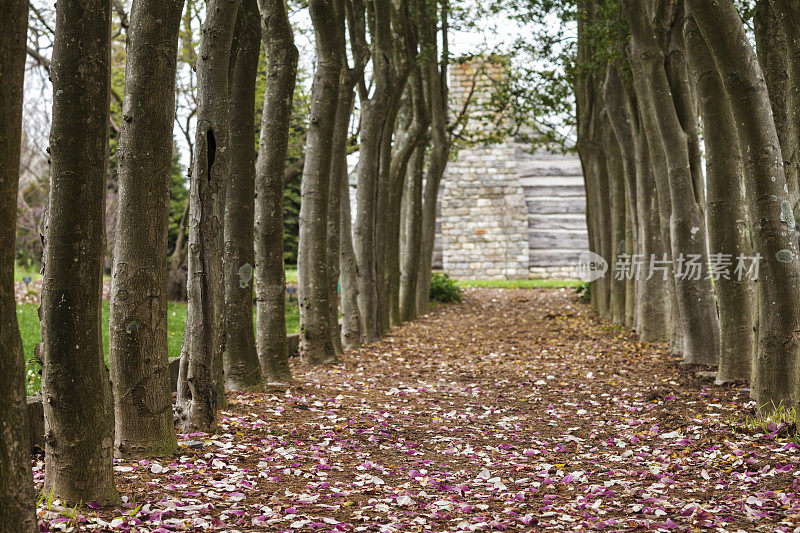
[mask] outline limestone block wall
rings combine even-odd
[[[526,208],[524,192],[518,180],[513,148],[505,144],[460,150],[456,160],[449,163],[443,182],[440,217],[441,227],[442,266],[444,270],[454,277],[461,279],[528,278],[528,233]]]
[[[438,208],[439,212],[433,265],[459,279],[477,279],[574,278],[578,255],[589,247],[585,219],[585,198],[580,164],[576,156],[556,154],[541,150],[531,154],[527,146],[508,138],[501,144],[461,146],[449,162],[441,185]],[[466,122],[471,130],[489,127],[493,118],[481,110],[496,80],[501,78],[505,67],[481,57],[453,64],[450,72],[451,108],[455,113],[461,110],[468,95],[472,98],[469,109],[475,109]]]

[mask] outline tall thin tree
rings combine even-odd
[[[31,533],[38,530],[36,519],[31,467],[25,384],[25,362],[17,319],[14,284],[14,270],[18,181],[19,181],[23,94],[28,6],[27,0],[3,0],[0,4],[0,94],[5,95],[0,104],[0,375],[4,376],[0,390],[0,465],[0,528],[1,533]]]
[[[264,101],[260,132],[259,151],[256,166],[255,242],[256,264],[255,281],[257,305],[257,349],[264,376],[270,382],[285,382],[292,379],[288,363],[285,316],[285,277],[283,251],[283,203],[284,169],[287,150],[293,98],[297,71],[298,53],[287,14],[284,0],[259,0],[261,16],[263,47],[268,61]]]
[[[301,191],[300,234],[298,257],[298,276],[300,311],[301,354],[305,361],[312,364],[330,363],[337,360],[330,333],[330,313],[328,288],[327,241],[327,217],[332,151],[331,140],[333,136],[339,97],[339,79],[342,66],[342,55],[338,48],[343,40],[337,35],[341,29],[336,22],[338,13],[343,11],[341,0],[309,0],[309,9],[316,37],[317,64],[314,78]]]
[[[225,382],[227,390],[248,391],[264,390],[264,382],[255,344],[252,315],[253,310],[255,173],[255,111],[254,106],[258,65],[261,46],[261,31],[257,0],[242,0],[236,23],[237,40],[236,55],[232,55],[231,100],[231,170],[227,184],[224,227],[225,243],[224,279],[225,287],[225,345],[223,358]]]
[[[184,0],[136,0],[132,6],[127,38],[125,93],[118,154],[119,170],[119,191],[110,312],[110,357],[115,409],[115,450],[120,457],[141,457],[169,455],[177,449],[169,375],[167,341],[167,285],[165,261],[169,223],[169,194],[172,159],[178,33]]]
[[[178,388],[179,426],[182,431],[209,431],[214,427],[217,407],[225,402],[223,374],[224,331],[223,251],[223,227],[226,186],[231,162],[229,86],[230,57],[236,16],[239,5],[239,0],[211,0],[207,4],[206,15],[197,63],[198,91],[197,124],[194,159],[190,184],[189,263],[188,283],[189,305],[182,349]]]
[[[800,268],[798,264],[797,235],[785,178],[783,158],[764,77],[738,11],[731,0],[708,2],[704,0],[687,0],[688,5],[711,53],[731,103],[745,165],[745,179],[749,209],[754,222],[752,236],[755,251],[760,255],[759,278],[757,285],[758,309],[758,350],[753,365],[751,389],[761,412],[769,412],[782,405],[792,405],[796,397],[798,356],[800,352]]]
[[[53,110],[50,138],[51,176],[48,219],[46,225],[42,303],[41,307],[43,347],[42,399],[45,425],[45,474],[44,491],[66,502],[93,501],[102,504],[116,503],[119,498],[113,479],[114,428],[112,391],[104,358],[101,326],[102,280],[105,243],[104,199],[108,158],[108,129],[110,82],[110,45],[111,1],[60,0],[56,7],[55,41],[52,58]]]

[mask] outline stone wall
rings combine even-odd
[[[579,163],[576,157],[542,153],[530,154],[524,145],[511,139],[499,144],[479,145],[458,149],[448,164],[440,191],[439,220],[434,265],[458,279],[573,278],[578,253],[588,246],[585,222],[585,202]],[[490,94],[494,82],[502,77],[505,66],[478,58],[454,64],[450,72],[451,106],[454,113],[461,110],[468,95],[473,94],[470,109],[479,109],[467,122],[469,129],[488,128],[493,118],[480,110]]]

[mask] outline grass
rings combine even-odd
[[[479,288],[527,289],[536,288],[576,288],[584,284],[580,281],[576,280],[531,279],[524,279],[520,280],[458,280],[457,283],[460,287]]]
[[[23,277],[31,277],[32,280],[37,280],[41,279],[41,275],[39,271],[39,266],[35,265],[26,266],[17,264],[15,267],[14,278],[15,281],[23,281]]]
[[[17,309],[19,326],[26,359],[29,362],[27,366],[27,386],[28,394],[35,394],[40,388],[39,364],[30,361],[34,354],[34,346],[41,341],[40,323],[38,316],[38,305],[32,304],[18,304]],[[168,352],[170,357],[179,357],[187,313],[187,304],[182,303],[168,302],[167,331]],[[299,309],[296,301],[286,301],[286,321],[288,333],[297,333],[299,329]],[[103,301],[102,329],[104,348],[106,361],[108,361],[109,307],[109,301]],[[254,324],[256,317],[256,312],[254,307],[253,314]]]

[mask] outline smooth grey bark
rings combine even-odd
[[[3,0],[0,4],[0,63],[3,69],[0,78],[0,94],[4,95],[0,103],[0,373],[3,377],[0,387],[0,490],[0,533],[31,533],[39,531],[35,512],[36,502],[33,490],[25,383],[26,375],[24,354],[17,320],[14,277],[17,199],[20,164],[24,73],[26,54],[28,7],[28,0]]]
[[[42,390],[45,430],[45,478],[43,491],[70,504],[91,501],[104,505],[120,501],[113,479],[114,430],[112,390],[104,358],[101,326],[102,278],[105,249],[105,191],[108,160],[108,127],[110,84],[110,40],[111,0],[88,3],[80,0],[60,0],[56,7],[55,41],[52,58],[53,110],[50,138],[51,173],[48,217],[46,228],[41,316],[42,322]]]
[[[328,204],[328,239],[327,248],[329,271],[329,282],[328,280],[331,338],[333,342],[334,350],[337,355],[343,353],[342,331],[339,322],[340,279],[342,275],[341,259],[342,253],[341,249],[343,237],[341,233],[342,229],[342,205],[345,200],[342,195],[349,194],[346,186],[348,178],[346,155],[347,156],[348,131],[354,105],[355,95],[353,87],[347,79],[341,79],[339,87],[339,103],[337,108],[336,125],[332,141],[333,149],[333,157],[331,167],[330,200]],[[345,298],[343,285],[341,287],[341,299]],[[349,199],[347,209],[349,213]]]
[[[759,0],[756,4],[753,21],[757,55],[764,75],[771,104],[775,125],[784,159],[784,170],[793,211],[797,214],[799,209],[798,176],[798,153],[797,122],[793,122],[791,99],[793,94],[790,76],[789,50],[779,17],[777,17],[769,0]]]
[[[382,146],[385,142],[385,130],[390,111],[396,80],[392,50],[391,9],[389,0],[372,0],[370,10],[372,41],[371,45],[373,93],[370,97],[365,83],[359,82],[359,98],[361,103],[359,160],[358,167],[357,207],[354,244],[358,263],[359,281],[358,301],[362,333],[364,342],[378,341],[381,332],[380,297],[382,280],[379,276],[380,244],[376,240],[381,169],[381,157],[385,152]]]
[[[298,53],[283,0],[259,0],[261,16],[263,46],[267,60],[265,93],[260,132],[259,151],[256,165],[255,202],[255,253],[256,257],[255,280],[257,311],[257,350],[264,377],[271,383],[292,381],[288,360],[285,317],[285,276],[283,252],[283,201],[284,173],[297,69]]]
[[[640,251],[647,262],[652,257],[660,258],[669,253],[669,244],[664,242],[659,212],[659,205],[655,175],[643,119],[640,114],[637,125],[636,144],[636,174],[637,206],[639,225],[638,233],[641,245]],[[637,276],[637,318],[638,330],[643,342],[660,342],[669,340],[671,329],[671,310],[670,296],[672,280],[664,278],[658,274],[651,276],[644,266]]]
[[[167,271],[165,267],[169,221],[169,192],[173,153],[173,124],[175,109],[175,81],[178,35],[184,0],[136,0],[132,6],[127,36],[125,88],[118,155],[118,204],[111,291],[109,349],[114,397],[116,454],[121,457],[137,458],[171,455],[177,448],[168,363],[167,334]]]
[[[224,330],[224,279],[223,266],[225,193],[231,162],[229,84],[231,48],[239,0],[209,0],[197,62],[198,98],[194,161],[190,184],[190,210],[188,266],[188,289],[189,301],[186,327],[183,339],[177,398],[179,408],[178,427],[183,432],[211,432],[216,422],[216,409],[226,403],[223,374]]]
[[[422,194],[426,147],[424,143],[420,143],[416,147],[408,166],[407,175],[407,188],[406,192],[407,214],[405,221],[406,243],[403,261],[400,288],[400,307],[401,319],[405,321],[414,320],[417,316],[416,293],[419,271],[418,267],[421,257],[421,242]]]
[[[352,220],[350,204],[350,190],[345,154],[335,153],[334,164],[339,166],[338,171],[344,175],[338,179],[340,204],[339,229],[339,259],[342,319],[341,324],[341,341],[344,348],[353,348],[359,346],[362,338],[360,313],[358,307],[359,275],[353,243]],[[363,78],[363,71],[369,58],[369,51],[363,31],[366,23],[366,12],[360,0],[345,2],[345,10],[351,47],[353,51],[354,64],[353,68],[347,68],[348,83],[352,84],[349,91],[344,93],[340,106],[349,107],[351,115],[355,100],[354,86]],[[340,85],[340,99],[342,89]]]
[[[341,193],[340,226],[340,272],[342,319],[341,337],[344,348],[354,348],[360,345],[362,336],[360,327],[361,323],[358,306],[357,297],[359,288],[357,264],[353,247],[351,222],[350,193],[348,179],[340,181]]]
[[[603,95],[606,112],[611,128],[621,151],[623,183],[623,194],[621,200],[624,204],[624,253],[631,257],[639,253],[637,247],[639,243],[636,181],[636,149],[633,137],[633,125],[631,115],[627,101],[625,87],[616,66],[609,62],[606,71],[606,75],[603,85]],[[636,305],[636,280],[634,276],[628,276],[625,280],[624,323],[630,327],[635,327]],[[619,255],[619,240],[616,245],[617,258]],[[616,257],[612,265],[617,263]]]
[[[702,199],[697,197],[691,169],[692,164],[685,133],[681,125],[664,66],[663,54],[657,42],[644,0],[635,0],[623,4],[623,10],[630,25],[635,47],[632,53],[637,61],[641,61],[646,75],[643,80],[649,94],[647,105],[654,113],[666,157],[669,192],[671,203],[670,232],[676,300],[682,333],[684,362],[716,365],[719,357],[719,326],[711,281],[707,275],[708,257],[706,243],[706,228]],[[682,260],[695,257],[699,263],[699,276],[683,275],[687,266]]]
[[[778,104],[789,108],[784,112],[789,125],[781,125],[777,116],[775,119],[784,160],[784,170],[790,195],[789,201],[793,203],[795,213],[800,215],[800,203],[798,194],[800,175],[800,3],[796,0],[769,0],[777,17],[769,21],[768,34],[775,46],[780,46],[779,41],[783,42],[785,56],[788,63],[788,72],[789,78],[784,99],[773,98],[773,112]],[[770,85],[770,73],[764,72],[768,85],[768,90],[773,89]],[[756,15],[756,36],[758,40],[758,12],[757,8]],[[777,31],[778,25],[771,25],[778,22],[782,32]],[[782,138],[782,132],[788,139]]]
[[[608,261],[611,268],[609,273],[610,285],[610,295],[609,310],[611,321],[620,324],[625,322],[626,287],[626,280],[612,274],[613,265],[617,265],[619,257],[626,253],[625,233],[626,227],[625,220],[626,212],[624,167],[622,150],[615,133],[609,124],[604,129],[606,133],[604,140],[606,152],[607,175],[610,182],[611,194],[610,224],[611,228],[610,254]],[[609,111],[607,109],[604,120],[610,122],[608,118]]]
[[[417,72],[409,85],[410,98],[408,111],[413,115],[410,124],[406,124],[403,132],[396,141],[392,156],[389,187],[389,206],[387,219],[389,234],[387,251],[385,257],[387,269],[387,291],[389,295],[390,317],[392,326],[402,324],[401,307],[401,228],[403,197],[403,191],[410,163],[418,147],[424,143],[426,131],[428,127],[427,111],[424,100],[421,80]],[[417,224],[420,219],[414,219]],[[418,249],[416,253],[418,259]]]
[[[606,162],[604,141],[606,134],[603,122],[604,104],[602,100],[601,84],[596,74],[585,68],[591,56],[590,45],[586,38],[587,28],[594,23],[597,7],[596,2],[585,2],[578,21],[578,61],[581,71],[577,77],[574,88],[576,98],[577,148],[582,167],[586,194],[586,218],[589,240],[590,250],[609,261],[610,219],[610,209],[608,195],[608,176]],[[592,307],[602,316],[608,316],[609,286],[607,277],[602,277],[590,283]]]
[[[705,187],[702,169],[702,153],[700,145],[698,122],[698,107],[696,95],[695,79],[689,76],[684,37],[684,22],[686,17],[684,0],[678,0],[673,3],[672,15],[665,53],[665,67],[669,85],[678,119],[685,136],[689,158],[690,170],[695,200],[705,214]]]
[[[231,160],[230,175],[227,182],[224,227],[224,239],[225,259],[224,263],[225,339],[223,358],[225,387],[228,391],[262,391],[265,385],[255,343],[252,316],[253,311],[254,247],[255,171],[255,117],[254,106],[259,55],[261,48],[261,31],[257,0],[241,0],[236,23],[237,42],[236,55],[231,57],[233,73],[230,79],[230,134]]]
[[[311,0],[308,5],[316,37],[317,65],[314,78],[301,191],[300,229],[298,257],[298,283],[299,289],[301,354],[305,362],[312,364],[332,363],[337,361],[331,338],[330,311],[328,288],[329,280],[327,258],[327,219],[332,151],[331,140],[334,132],[339,93],[338,88],[342,66],[337,13],[344,11],[340,0]]]
[[[793,405],[796,397],[798,354],[800,350],[800,272],[797,258],[798,250],[794,219],[791,210],[783,166],[783,159],[764,77],[737,10],[730,0],[709,3],[702,0],[689,0],[687,3],[710,50],[731,103],[745,164],[745,180],[750,212],[753,222],[752,238],[755,251],[761,256],[757,286],[758,302],[758,348],[751,378],[751,388],[760,411],[768,412],[780,405]]]
[[[708,197],[707,210],[709,233],[709,245],[711,256],[722,254],[730,258],[732,271],[738,256],[753,256],[744,188],[744,168],[733,114],[722,81],[703,37],[691,16],[686,19],[685,29],[690,61],[697,81],[701,115],[704,126],[705,138]],[[754,356],[755,290],[753,281],[747,278],[741,279],[732,272],[727,276],[720,276],[715,282],[720,317],[721,347],[717,376],[718,383],[750,379],[751,363]]]
[[[447,129],[448,97],[447,77],[449,52],[448,39],[448,3],[444,2],[439,18],[433,5],[423,0],[416,0],[420,47],[431,59],[423,64],[421,70],[431,117],[431,149],[427,164],[424,186],[421,237],[421,252],[416,295],[417,315],[427,313],[429,307],[433,252],[435,240],[438,194],[441,181],[451,149],[451,142]],[[437,27],[441,27],[442,39],[442,50],[438,49]],[[438,63],[432,58],[440,58]]]
[[[625,282],[625,319],[624,323],[627,328],[635,328],[637,309],[636,281],[632,276],[628,276]],[[635,235],[638,235],[638,229],[635,223],[632,219],[632,212],[630,208],[625,212],[625,253],[630,257],[634,256],[637,252],[638,247]],[[626,186],[626,194],[627,192],[627,184]]]
[[[339,355],[343,353],[342,336],[339,321],[339,291],[341,270],[340,265],[342,189],[342,182],[348,180],[347,161],[347,147],[349,139],[349,129],[355,98],[354,88],[356,80],[347,63],[346,47],[345,10],[343,5],[339,5],[336,13],[337,35],[338,42],[337,49],[341,55],[341,68],[338,87],[338,102],[333,130],[328,209],[327,216],[327,237],[326,248],[328,268],[328,281],[327,286],[329,302],[329,314],[330,336],[335,354]]]
[[[667,299],[665,309],[666,325],[671,353],[681,355],[683,336],[682,324],[678,316],[675,285],[676,285],[671,233],[670,229],[671,203],[668,180],[668,168],[664,146],[654,109],[650,102],[650,94],[646,79],[647,74],[641,61],[631,55],[629,59],[632,75],[632,86],[636,94],[636,102],[641,123],[640,135],[643,135],[648,148],[651,181],[648,186],[653,188],[657,203],[655,214],[659,223],[661,254],[649,254],[644,257],[643,276],[650,276],[653,266],[653,277],[661,278],[663,291]],[[667,274],[662,274],[658,268],[667,267]],[[656,260],[661,264],[655,265]]]

